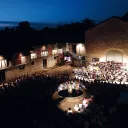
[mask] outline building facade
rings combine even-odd
[[[84,56],[85,59],[85,47],[84,43],[67,43],[63,44],[61,43],[57,43],[55,44],[50,44],[33,47],[33,48],[31,51],[23,52],[16,53],[12,55],[12,60],[8,62],[8,66],[7,64],[7,60],[2,57],[1,58],[0,62],[1,66],[0,71],[3,71],[3,73],[0,77],[3,76],[7,80],[11,79],[15,77],[23,75],[30,74],[41,71],[44,69],[50,68],[55,66],[59,63],[61,59],[70,63],[72,63],[75,65],[79,64],[79,60],[76,59],[80,57],[78,56]],[[63,53],[68,53],[68,57],[66,54]]]
[[[86,32],[85,37],[86,54],[86,58],[87,62],[94,61],[104,62],[111,61],[119,62],[123,63],[127,63],[128,61],[128,22],[124,22],[119,19],[115,18],[111,18],[91,29]]]

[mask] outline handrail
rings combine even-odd
[[[81,59],[79,56],[80,55],[75,54],[74,52],[70,52],[70,53],[73,57],[74,58],[78,60],[82,60]]]

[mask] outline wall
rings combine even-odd
[[[6,68],[7,66],[7,60],[3,59],[4,60],[0,60],[0,69]]]
[[[16,53],[15,56],[16,57],[14,61],[16,61],[16,65],[21,64],[21,61],[22,53]]]
[[[54,56],[49,56],[47,59],[47,68],[49,68],[55,66],[57,63],[57,56],[55,60]]]
[[[6,69],[5,74],[6,80],[8,80],[8,79],[16,77],[21,75],[28,74],[29,74],[43,70],[43,66],[42,61],[41,59],[36,59],[35,63],[34,64],[34,65],[29,64],[25,65],[25,69],[21,70],[19,70],[18,66],[14,66],[16,67]]]
[[[112,18],[105,22],[99,25],[98,25],[94,28],[93,28],[86,32],[85,38],[86,50],[86,59],[87,61],[91,61],[92,58],[100,58],[98,59],[104,60],[108,51],[115,50],[120,51],[123,55],[123,60],[128,60],[128,41],[128,23],[122,21],[114,18]]]
[[[18,66],[17,66],[10,68],[6,69],[5,74],[6,80],[19,76],[26,74],[30,74],[40,71],[44,70],[43,69],[43,65],[42,58],[38,58],[40,59],[35,59],[34,61],[34,65],[29,64],[25,65],[25,69],[21,70],[19,70]],[[48,57],[47,62],[47,68],[49,68],[55,66],[57,63],[57,57],[55,60],[54,57],[50,56],[52,57]]]
[[[79,44],[77,44],[76,47],[76,54],[80,55],[84,55],[85,57],[86,52],[85,45],[81,43]]]
[[[78,67],[82,66],[81,65],[81,62],[77,60],[73,59],[72,60],[72,65]]]
[[[48,54],[51,55],[52,54],[53,46],[52,45],[48,45],[47,48]]]

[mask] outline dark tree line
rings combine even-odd
[[[0,51],[0,55],[5,55],[3,56],[8,57],[9,54],[11,58],[11,54],[17,52],[28,50],[30,50],[32,47],[33,46],[51,43],[55,43],[78,42],[84,42],[85,40],[85,31],[95,26],[96,24],[94,20],[91,20],[87,18],[80,22],[76,22],[69,24],[62,25],[58,25],[57,28],[50,28],[46,27],[41,30],[36,30],[33,28],[31,28],[30,23],[26,21],[22,22],[21,21],[17,27],[10,28],[6,27],[5,29],[0,31],[0,45],[1,43]],[[128,13],[127,13],[123,16],[118,18],[122,19],[120,20],[128,21]]]
[[[10,55],[15,52],[19,52],[21,51],[28,50],[33,46],[44,44],[53,43],[57,43],[76,42],[80,42],[85,40],[85,30],[86,30],[94,26],[95,26],[95,22],[92,20],[88,19],[84,19],[84,20],[80,22],[76,22],[69,24],[61,25],[60,27],[58,24],[57,28],[50,28],[46,27],[41,30],[36,30],[30,26],[29,22],[25,21],[24,22],[20,22],[18,26],[16,27],[10,28],[6,27],[5,29],[0,31],[0,39],[1,39],[0,43],[1,45],[0,50],[0,54],[6,56]]]

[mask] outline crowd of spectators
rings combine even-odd
[[[11,80],[6,83],[5,82],[1,83],[0,90],[0,95],[1,123],[1,127],[14,127],[12,128],[18,127],[18,128],[22,127],[26,128],[30,127],[37,128],[78,128],[101,128],[105,127],[107,128],[107,124],[109,123],[109,119],[115,111],[116,114],[116,103],[119,96],[120,91],[123,87],[123,85],[121,84],[110,83],[102,82],[98,80],[93,80],[95,81],[91,82],[80,80],[87,89],[90,94],[94,96],[93,101],[92,103],[88,105],[83,113],[73,114],[67,115],[67,113],[63,112],[57,108],[56,104],[52,99],[52,95],[57,89],[60,84],[65,82],[67,81],[71,81],[70,77],[70,72],[65,72],[49,74],[42,72],[38,73],[36,73],[31,75],[27,75],[15,78],[16,79]]]
[[[63,82],[69,80],[69,74],[66,72],[50,74],[49,74],[41,72],[40,73],[36,73],[31,75],[26,75],[19,77],[16,78],[7,82],[2,82],[0,86],[0,104],[1,102],[0,109],[2,110],[1,114],[3,125],[3,126],[7,127],[13,125],[12,127],[16,126],[17,127],[30,127],[29,125],[37,127],[37,123],[34,125],[37,120],[43,120],[45,124],[50,124],[46,122],[50,121],[52,125],[52,121],[56,124],[54,120],[56,115],[56,110],[59,114],[59,111],[54,104],[52,97],[53,92],[56,90],[58,85]]]
[[[128,75],[127,66],[122,63],[108,62],[101,63],[101,62],[99,63],[90,63],[90,65],[86,68],[88,69],[83,70],[85,69],[74,69],[74,73],[76,74],[76,78],[78,78],[82,80],[84,79],[86,81],[92,81],[96,79],[97,80],[99,80],[105,82],[121,84],[128,84]]]

